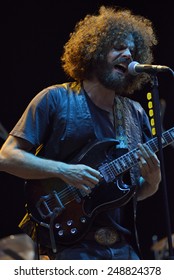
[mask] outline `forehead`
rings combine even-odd
[[[114,42],[114,46],[121,46],[119,45],[124,46],[131,47],[131,48],[135,47],[135,42],[132,34],[131,33],[129,34],[122,34],[117,37]]]

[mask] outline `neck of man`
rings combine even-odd
[[[84,80],[83,82],[83,86],[85,91],[94,104],[100,108],[109,112],[113,112],[114,100],[116,94],[114,90],[111,90],[106,88],[95,78],[91,79],[93,80]]]

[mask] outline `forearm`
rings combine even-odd
[[[6,144],[2,148],[0,152],[0,170],[24,179],[26,180],[33,179],[59,178],[69,185],[72,185],[80,189],[83,189],[88,192],[98,183],[101,178],[100,172],[88,166],[81,164],[70,164],[58,161],[41,158],[36,156],[29,152],[31,150],[28,145],[25,151],[21,148],[24,147],[24,141],[20,148],[13,141],[8,140]]]
[[[0,170],[19,177],[25,179],[41,179],[53,177],[61,177],[61,167],[64,163],[59,162],[51,160],[40,158],[28,152],[21,150],[17,149],[19,150],[14,150],[7,154],[7,150],[5,153],[1,153],[0,160]]]

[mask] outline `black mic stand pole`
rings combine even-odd
[[[165,173],[164,160],[162,146],[162,128],[160,114],[160,103],[159,99],[158,82],[157,76],[154,73],[152,76],[151,74],[153,84],[152,89],[152,93],[154,112],[154,116],[155,122],[156,132],[158,143],[159,153],[159,157],[161,169],[161,184],[163,188],[164,198],[164,202],[166,219],[167,233],[168,240],[169,254],[169,259],[174,259],[174,255],[172,243],[172,237],[171,226],[168,201],[167,189]]]

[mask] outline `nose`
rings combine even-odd
[[[127,48],[122,51],[122,56],[126,58],[130,58],[128,59],[132,58],[132,56],[131,52],[129,48]]]

